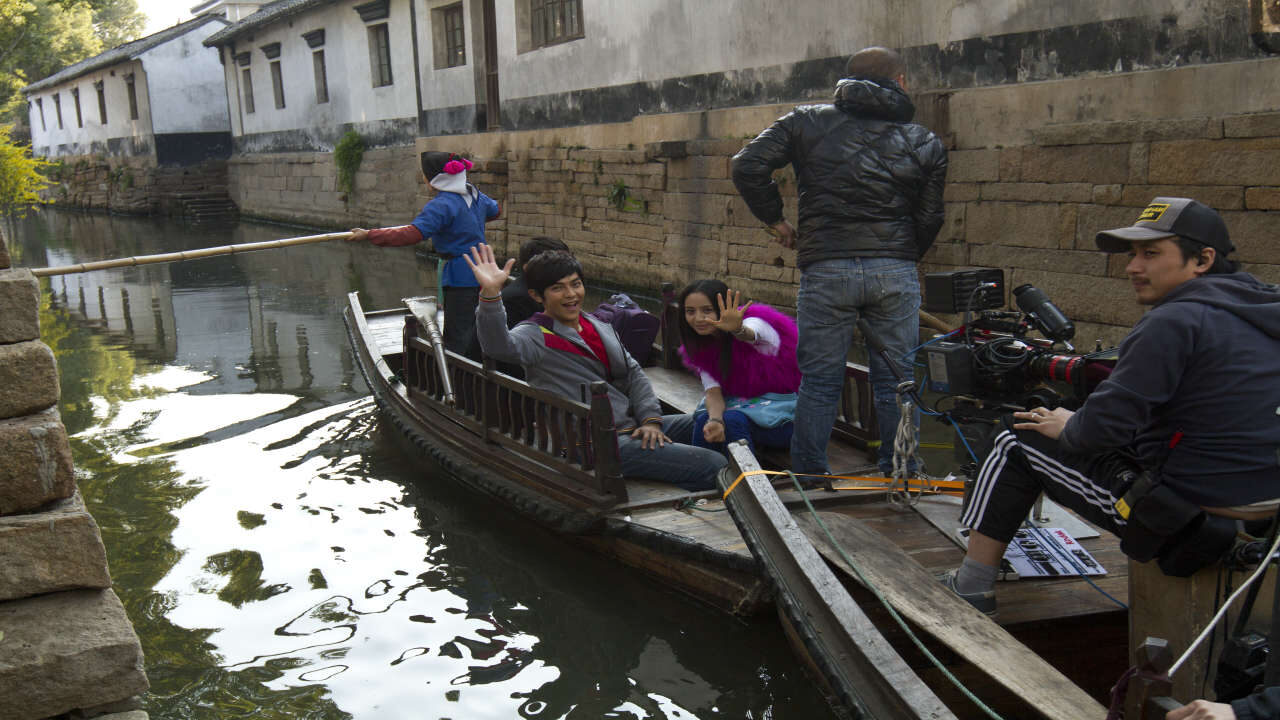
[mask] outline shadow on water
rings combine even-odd
[[[70,432],[81,490],[104,535],[114,584],[142,640],[152,689],[145,706],[153,718],[706,718],[825,717],[828,712],[797,669],[772,618],[746,625],[705,608],[561,540],[450,484],[439,468],[412,458],[380,433],[375,410],[353,364],[339,313],[347,291],[358,288],[370,307],[387,307],[430,286],[435,272],[409,249],[387,250],[335,243],[160,266],[132,267],[43,281],[42,334],[58,357],[62,386],[61,410]],[[165,222],[45,211],[22,222],[13,255],[17,265],[42,266],[306,234],[292,229],[245,223],[220,230],[194,229]]]

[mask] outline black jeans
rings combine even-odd
[[[481,350],[475,326],[475,315],[479,294],[479,287],[443,287],[444,317],[443,343],[446,349],[479,362],[481,361]]]

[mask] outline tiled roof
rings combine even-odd
[[[74,64],[56,73],[24,87],[22,91],[27,94],[48,87],[57,85],[96,70],[136,58],[144,52],[185,34],[211,21],[215,21],[227,24],[227,19],[214,15],[205,15],[173,26],[143,38],[126,43]]]
[[[259,10],[236,23],[209,36],[204,42],[205,46],[214,47],[224,45],[240,36],[251,32],[259,28],[279,21],[315,7],[333,4],[337,0],[277,0],[262,6]]]

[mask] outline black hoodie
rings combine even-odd
[[[1143,317],[1120,345],[1118,363],[1110,378],[1099,385],[1065,427],[1058,441],[1067,451],[1090,452],[1132,446],[1149,467],[1158,467],[1169,486],[1191,502],[1210,507],[1230,507],[1280,497],[1280,291],[1243,272],[1199,276],[1178,286]],[[1182,438],[1169,450],[1172,437],[1180,431]]]
[[[911,122],[915,109],[906,93],[892,80],[869,78],[844,78],[837,85],[834,104],[798,107],[772,124],[733,158],[733,181],[752,213],[769,226],[783,219],[783,202],[771,172],[792,163],[796,174],[800,201],[797,265],[802,268],[816,261],[860,257],[885,257],[916,261],[929,249],[944,221],[943,192],[948,159],[942,141],[926,128]]]

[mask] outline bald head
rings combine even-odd
[[[859,51],[850,57],[847,66],[847,76],[854,77],[871,77],[897,80],[901,76],[905,76],[906,66],[900,54],[893,50],[882,47],[869,47]]]

